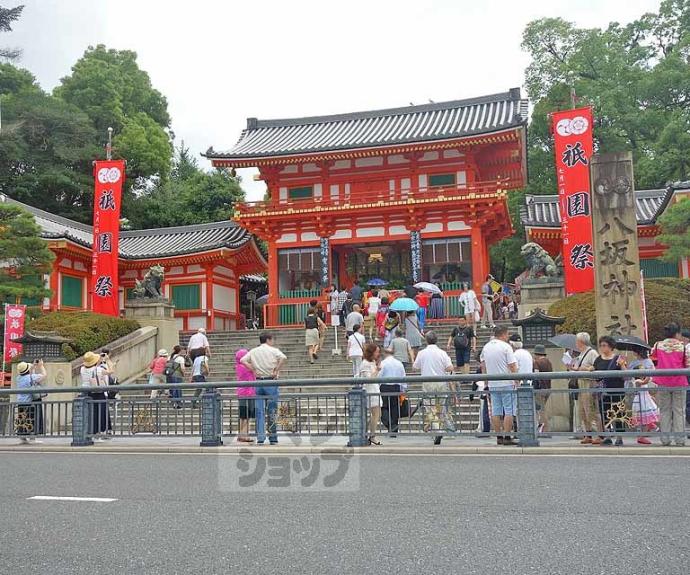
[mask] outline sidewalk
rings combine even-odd
[[[40,444],[21,444],[17,438],[0,438],[0,452],[30,452],[121,453],[236,454],[240,452],[283,454],[328,453],[354,453],[370,455],[382,454],[391,455],[534,455],[609,456],[613,455],[632,456],[644,455],[665,456],[690,456],[690,447],[663,447],[656,439],[651,446],[639,446],[633,438],[626,438],[626,446],[581,446],[578,441],[564,437],[540,439],[540,447],[498,446],[492,437],[445,437],[441,446],[434,446],[431,438],[422,436],[389,438],[384,436],[379,438],[384,445],[359,448],[346,448],[347,438],[343,436],[318,437],[314,436],[280,436],[278,445],[239,444],[234,436],[223,437],[224,445],[219,447],[200,447],[200,437],[143,437],[119,437],[87,447],[70,447],[71,437],[42,438]]]

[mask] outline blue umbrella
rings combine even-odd
[[[419,307],[416,301],[410,298],[403,297],[395,300],[390,306],[390,310],[397,312],[403,312],[416,311]]]
[[[379,287],[387,285],[388,282],[380,278],[373,278],[366,283],[370,286]]]

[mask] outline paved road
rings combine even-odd
[[[317,492],[233,489],[222,470],[237,469],[237,455],[0,454],[0,573],[43,574],[302,573],[345,574],[454,573],[627,574],[685,574],[690,563],[690,498],[687,492],[690,469],[689,459],[665,457],[583,457],[362,456],[350,464],[359,469],[360,489],[353,491],[326,490]],[[117,498],[111,503],[26,500],[37,495]]]

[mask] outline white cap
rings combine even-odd
[[[202,327],[198,329],[198,333],[202,333],[204,334],[206,333],[206,329]]]

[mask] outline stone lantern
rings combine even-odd
[[[565,321],[565,317],[558,317],[550,316],[540,308],[535,308],[530,314],[521,319],[512,320],[513,325],[521,327],[523,344],[527,348],[531,348],[538,344],[549,346],[551,345],[548,340],[556,335],[556,326],[561,324]]]

